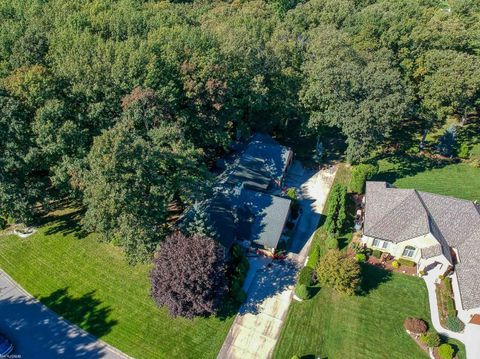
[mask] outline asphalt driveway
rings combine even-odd
[[[7,274],[0,270],[0,332],[4,333],[16,346],[11,358],[34,359],[77,358],[87,359],[92,358],[105,358],[112,359],[127,358],[127,356],[75,326],[62,319],[53,312],[33,298],[14,282]]]

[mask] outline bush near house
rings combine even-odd
[[[428,329],[428,325],[427,324],[424,320],[416,318],[409,317],[405,319],[404,324],[404,328],[410,332],[416,334],[424,334],[426,333]]]
[[[365,189],[365,185],[366,181],[370,179],[377,174],[379,169],[378,165],[368,164],[360,164],[353,167],[352,172],[352,176],[349,188],[351,192],[358,193],[363,193]]]
[[[357,253],[355,254],[355,258],[359,263],[363,263],[366,262],[367,258],[366,254],[362,253]]]
[[[439,355],[441,359],[452,359],[454,354],[454,350],[450,344],[444,343],[445,344],[441,344],[438,349],[438,355]]]
[[[246,294],[242,287],[248,272],[249,268],[249,263],[246,257],[242,248],[235,244],[232,248],[232,253],[230,262],[228,266],[229,268],[227,274],[228,279],[229,277],[229,293],[230,297],[238,303],[243,303],[246,299]]]
[[[404,266],[411,267],[415,267],[416,265],[416,263],[412,261],[405,259],[401,258],[397,260],[399,264]]]
[[[464,330],[465,326],[465,324],[456,316],[448,316],[445,322],[445,324],[446,328],[454,332],[460,332]]]
[[[291,208],[292,218],[296,219],[299,215],[300,203],[299,204],[297,193],[295,188],[288,188],[286,192],[286,196],[291,200]]]
[[[329,195],[328,202],[328,208],[327,217],[324,226],[326,232],[332,235],[338,235],[344,224],[346,218],[345,203],[346,203],[347,187],[338,183],[333,186]]]
[[[372,256],[378,259],[380,259],[383,252],[379,250],[376,250],[376,249],[372,251]]]

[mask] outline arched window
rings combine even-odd
[[[410,246],[406,246],[404,249],[402,256],[409,257],[411,258],[414,257],[416,249],[415,247]]]

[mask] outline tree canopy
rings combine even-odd
[[[68,198],[85,207],[84,228],[98,232],[106,239],[123,245],[134,258],[147,258],[167,233],[167,207],[173,200],[186,207],[198,199],[198,188],[207,184],[206,170],[228,147],[231,140],[239,135],[245,138],[254,131],[266,131],[283,139],[295,134],[317,137],[326,131],[346,140],[348,161],[359,162],[392,146],[408,148],[414,140],[427,131],[444,125],[449,115],[464,121],[478,116],[480,103],[480,8],[476,0],[452,0],[447,3],[434,0],[278,0],[163,2],[144,0],[40,1],[0,0],[0,215],[18,222],[30,223],[57,200]]]

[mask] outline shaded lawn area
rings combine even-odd
[[[0,266],[26,289],[55,311],[84,329],[135,358],[212,358],[216,356],[233,321],[233,317],[187,320],[179,318],[173,320],[166,311],[157,307],[149,296],[150,287],[148,274],[150,266],[146,265],[131,266],[127,265],[120,250],[109,244],[98,242],[94,235],[80,236],[72,222],[73,215],[65,215],[39,229],[39,233],[23,240],[16,236],[0,237]]]
[[[435,160],[406,155],[401,157],[394,157],[378,160],[380,172],[375,178],[375,180],[384,180],[391,183],[400,188],[412,188],[423,191],[446,195],[469,200],[480,200],[480,169],[465,163],[454,163],[444,160]]]
[[[403,321],[408,315],[430,320],[426,286],[420,278],[387,272],[378,268],[366,265],[362,268],[364,281],[362,285],[367,294],[361,296],[345,297],[328,288],[321,288],[313,299],[303,302],[292,302],[285,324],[275,350],[274,358],[289,359],[294,355],[309,358],[353,358],[357,359],[368,358],[395,358],[424,359],[428,357],[406,333],[403,328]],[[464,358],[463,354],[459,357]]]

